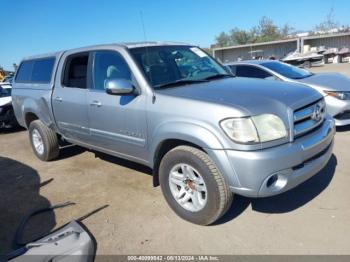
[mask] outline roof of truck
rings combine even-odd
[[[151,41],[147,42],[137,42],[121,43],[118,45],[123,45],[128,48],[132,48],[154,46],[159,46],[170,45],[168,46],[175,45],[188,45],[190,44],[179,42],[161,41]]]
[[[190,45],[190,44],[180,42],[160,41],[146,41],[142,42],[126,42],[107,44],[96,45],[88,46],[77,48],[64,50],[56,52],[49,53],[32,56],[26,57],[22,60],[37,59],[38,59],[46,57],[55,57],[60,56],[63,52],[68,51],[76,51],[88,49],[88,48],[95,49],[101,48],[101,49],[105,48],[109,48],[115,46],[123,47],[129,49],[142,47],[163,46],[168,45],[166,46],[177,45],[185,45],[183,46]]]

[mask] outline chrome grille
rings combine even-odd
[[[295,138],[299,137],[308,132],[311,131],[323,123],[325,115],[326,107],[324,99],[322,99],[312,104],[302,108],[295,111],[293,116],[294,118],[294,136]]]

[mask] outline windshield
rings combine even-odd
[[[7,97],[11,96],[11,88],[3,88],[1,85],[0,88],[0,97]]]
[[[293,79],[300,79],[308,77],[312,75],[312,73],[306,70],[293,66],[283,63],[274,61],[276,62],[267,62],[260,64],[263,66],[271,70],[276,72],[285,77]]]
[[[222,77],[229,76],[223,67],[217,62],[203,51],[197,47],[189,46],[157,46],[153,47],[133,48],[129,50],[151,85],[155,89],[159,89],[167,87],[174,83],[181,84],[185,84],[201,82],[214,79]]]

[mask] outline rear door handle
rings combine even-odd
[[[101,102],[94,100],[96,101],[92,101],[90,104],[91,106],[95,106],[99,107],[102,106]]]
[[[62,98],[61,97],[57,97],[56,96],[55,101],[62,102]]]

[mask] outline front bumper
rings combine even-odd
[[[7,113],[8,109],[7,106],[0,106],[0,122],[2,122],[8,120],[7,117],[8,119]]]
[[[311,177],[320,171],[328,162],[332,154],[333,144],[333,140],[335,132],[335,127],[334,120],[329,116],[325,120],[321,127],[309,134],[295,140],[294,142],[275,147],[257,151],[214,150],[209,153],[226,179],[232,192],[245,196],[252,197],[264,197],[279,194],[293,188]]]
[[[350,100],[341,100],[331,96],[326,96],[325,99],[327,106],[327,110],[329,114],[330,114],[334,117],[336,126],[340,126],[349,125],[350,123]]]

